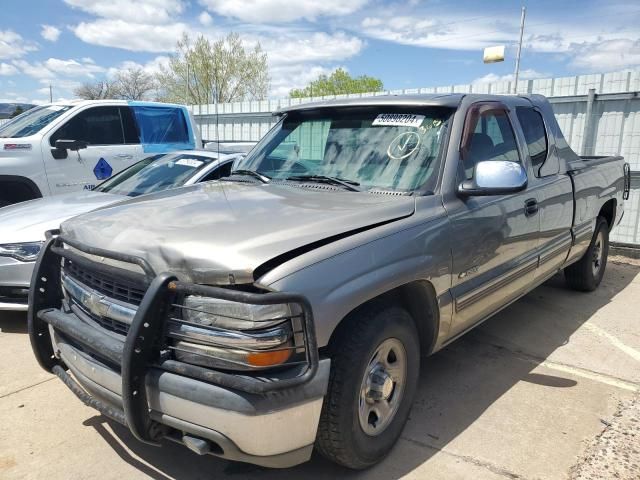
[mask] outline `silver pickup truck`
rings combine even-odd
[[[29,296],[29,332],[33,350],[42,367],[56,374],[83,402],[128,427],[137,439],[157,446],[164,438],[179,441],[195,452],[273,467],[288,467],[308,460],[313,449],[345,467],[363,469],[381,460],[398,439],[408,417],[419,376],[420,358],[439,350],[563,269],[569,286],[586,292],[596,288],[605,274],[610,230],[620,222],[629,185],[628,168],[621,157],[578,157],[568,146],[544,96],[447,95],[384,96],[299,105],[276,112],[280,120],[226,179],[134,199],[68,220],[49,235],[37,261]]]

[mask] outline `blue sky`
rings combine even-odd
[[[528,7],[521,70],[523,78],[559,76],[640,68],[640,2],[636,1],[490,1],[408,0],[404,1],[359,0],[3,0],[0,21],[0,101],[41,102],[48,100],[48,85],[52,83],[55,99],[73,98],[73,88],[82,82],[112,76],[119,70],[136,64],[154,73],[167,59],[182,31],[194,36],[202,34],[214,39],[233,31],[239,32],[248,45],[259,41],[268,54],[271,76],[271,98],[284,97],[291,88],[303,86],[319,74],[342,66],[355,75],[366,74],[381,78],[386,89],[411,88],[510,79],[513,71],[521,5]],[[482,63],[482,50],[485,46],[506,44],[507,56],[506,62],[486,65]]]

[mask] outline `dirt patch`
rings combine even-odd
[[[618,264],[627,264],[629,265],[640,266],[640,258],[633,258],[625,256],[619,255],[610,255],[608,259],[610,262]]]
[[[613,478],[623,480],[637,480],[640,476],[640,397],[636,396],[634,399],[620,404],[619,408],[612,418],[607,420],[601,420],[605,427],[602,433],[595,438],[584,455],[570,471],[570,480],[597,480],[605,478]]]

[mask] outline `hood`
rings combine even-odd
[[[0,208],[0,244],[40,241],[45,239],[44,233],[48,230],[59,228],[62,222],[77,215],[88,212],[97,208],[117,202],[127,198],[123,196],[89,191],[65,194],[28,201]]]
[[[318,242],[326,242],[358,230],[412,215],[415,209],[414,197],[326,190],[274,184],[258,185],[228,182],[210,182],[144,196],[74,218],[62,224],[62,234],[90,246],[145,258],[156,272],[171,271],[186,281],[211,284],[251,283],[256,268],[271,260],[295,250],[297,255]]]

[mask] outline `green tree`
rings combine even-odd
[[[323,74],[311,82],[305,87],[301,89],[294,89],[290,91],[290,97],[294,98],[359,93],[377,92],[383,90],[383,82],[379,79],[365,75],[357,77],[351,77],[348,72],[340,67],[328,76]]]
[[[186,33],[177,43],[176,53],[171,56],[167,67],[163,67],[157,77],[160,100],[188,104],[214,104],[214,98],[218,102],[228,102],[244,100],[266,99],[270,83],[267,60],[267,55],[258,43],[253,48],[245,47],[238,33],[230,33],[226,38],[213,42],[201,35],[193,43]]]
[[[10,116],[10,118],[13,118],[25,112],[24,111],[23,107],[21,105],[17,105],[14,111],[13,112]]]

